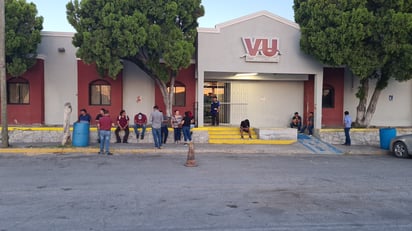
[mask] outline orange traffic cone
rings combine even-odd
[[[187,160],[185,164],[186,167],[197,167],[196,161],[195,158],[194,147],[193,142],[190,142],[189,145],[188,153],[187,158]]]

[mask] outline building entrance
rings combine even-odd
[[[210,114],[212,98],[215,95],[220,103],[220,109],[219,118],[220,124],[230,124],[230,82],[210,81],[206,81],[208,82],[204,82],[204,125],[211,125],[211,112]]]

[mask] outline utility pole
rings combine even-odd
[[[0,84],[1,116],[1,122],[2,128],[1,135],[2,147],[5,148],[9,147],[8,126],[7,121],[8,123],[7,108],[7,96],[6,77],[6,73],[5,50],[5,0],[0,0]]]

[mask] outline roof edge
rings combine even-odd
[[[265,16],[275,20],[279,22],[292,27],[298,30],[300,30],[300,26],[296,23],[287,19],[274,14],[268,11],[264,10],[260,11],[247,15],[224,22],[216,25],[215,28],[204,28],[200,27],[196,30],[199,32],[212,33],[220,33],[220,30],[226,27],[246,21],[262,16]]]

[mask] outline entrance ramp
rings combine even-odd
[[[320,154],[343,154],[343,151],[342,151],[334,146],[319,139],[315,137],[300,133],[299,135],[298,133],[298,142],[300,143],[313,153]]]
[[[289,139],[277,140],[267,140],[259,139],[255,129],[251,128],[252,139],[248,139],[248,134],[244,132],[244,139],[241,138],[240,132],[240,128],[238,127],[216,126],[218,127],[204,127],[207,129],[209,137],[209,143],[212,144],[255,144],[253,145],[260,144],[276,144],[283,145],[292,144],[296,142],[296,140]]]

